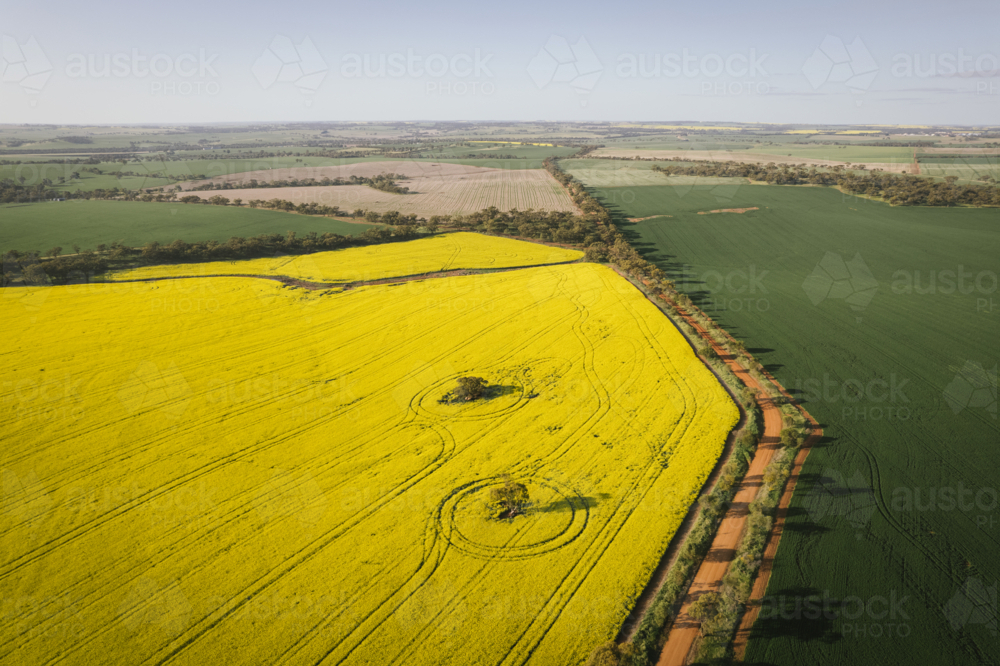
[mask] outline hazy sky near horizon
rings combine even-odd
[[[194,3],[75,2],[13,3],[3,2],[0,123],[191,123],[237,121],[382,120],[681,120],[793,123],[1000,125],[1000,2],[982,0],[947,3],[913,2],[659,2],[398,2]]]

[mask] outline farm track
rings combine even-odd
[[[738,377],[756,393],[764,421],[764,433],[745,476],[738,485],[729,509],[720,524],[709,550],[703,560],[682,603],[680,611],[671,624],[666,641],[657,664],[661,666],[682,666],[687,663],[688,656],[699,635],[700,623],[689,616],[690,605],[704,593],[718,590],[733,560],[749,515],[748,507],[760,490],[765,470],[778,449],[783,422],[780,409],[767,394],[763,386],[718,343],[685,311],[674,304],[678,312],[712,347]],[[799,470],[809,450],[805,446],[796,461]],[[772,537],[768,544],[776,551],[778,540]],[[789,502],[792,492],[785,489]],[[765,579],[760,595],[767,588]],[[820,436],[815,431],[809,440]],[[755,616],[747,620],[751,626]]]
[[[631,641],[649,607],[662,587],[690,531],[700,514],[700,507],[693,505],[674,537],[647,585],[637,600],[634,608],[623,624],[616,639],[618,643]],[[704,364],[715,376],[720,385],[729,393],[730,397],[740,410],[740,419],[727,438],[725,450],[703,487],[703,493],[713,487],[721,475],[736,439],[745,427],[747,416],[739,401],[712,366]],[[650,300],[666,315],[667,311],[650,297]],[[617,271],[622,279],[629,280],[625,275]]]
[[[788,479],[780,499],[772,528],[762,556],[761,565],[757,573],[751,593],[733,642],[734,658],[735,662],[742,662],[744,657],[749,637],[760,610],[760,603],[767,590],[791,501],[804,464],[812,448],[823,436],[823,431],[813,417],[806,410],[799,408],[812,426],[812,431],[797,454]],[[768,374],[769,378],[784,394],[790,398],[784,388]]]

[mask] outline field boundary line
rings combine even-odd
[[[754,583],[750,597],[746,603],[736,634],[730,644],[737,653],[734,661],[742,661],[751,629],[759,613],[759,601],[766,591],[787,513],[801,469],[813,444],[821,438],[823,433],[817,421],[793,398],[776,378],[758,363],[758,369],[766,380],[792,405],[805,417],[811,428],[810,435],[796,455],[793,469],[784,487],[775,520],[769,533],[761,566],[754,578]],[[754,470],[754,463],[758,462],[767,433],[769,416],[773,426],[773,418],[777,413],[779,433],[784,423],[781,411],[769,396],[761,383],[727,354],[724,358],[730,366],[739,366],[751,389],[759,390],[758,399],[765,423],[765,431],[751,464],[740,485],[744,484]],[[658,666],[666,666],[670,664],[685,664],[696,644],[697,635],[692,635],[700,629],[700,623],[687,618],[687,622],[694,627],[682,627],[691,638],[690,644],[683,654],[675,653],[668,659],[665,643]],[[704,328],[697,324],[690,315],[668,300],[678,311],[718,352],[721,348]],[[734,338],[707,315],[701,314],[729,340],[735,342]],[[684,607],[670,623],[670,634],[685,614]],[[731,556],[721,576],[710,584],[715,588],[721,585],[722,579],[732,562]],[[741,516],[738,541],[745,531],[747,516]],[[772,447],[762,466],[766,467],[775,453]],[[694,600],[687,597],[684,604],[685,608]],[[733,512],[732,506],[726,514],[727,519]],[[733,368],[735,374],[742,379],[740,372]],[[714,542],[710,551],[716,547]]]
[[[566,261],[498,268],[463,268],[432,272],[350,282],[315,282],[284,275],[247,274],[243,273],[163,276],[129,279],[111,280],[94,284],[111,284],[138,283],[174,280],[214,278],[253,278],[270,280],[311,290],[319,290],[340,288],[346,290],[367,286],[373,286],[420,280],[497,273],[578,263],[583,263],[583,258]]]
[[[648,609],[663,586],[684,545],[691,530],[701,515],[701,507],[697,499],[687,512],[683,521],[671,540],[660,561],[623,624],[614,641],[619,643],[632,641]],[[695,354],[698,359],[715,377],[736,405],[740,415],[739,420],[727,436],[723,451],[699,492],[698,499],[711,493],[714,489],[735,449],[735,443],[744,431],[748,420],[748,416],[738,397],[715,369],[698,353],[697,348],[681,327],[674,321],[665,307],[657,302],[630,278],[616,267],[612,267],[616,273],[631,284],[661,311],[674,328],[679,332]]]
[[[719,588],[736,554],[736,548],[745,530],[748,514],[739,495],[756,496],[759,484],[748,480],[762,475],[777,449],[776,443],[767,440],[777,438],[783,424],[780,411],[768,396],[764,387],[697,322],[691,314],[663,295],[665,299],[709,344],[734,373],[755,395],[764,423],[764,429],[746,473],[735,486],[736,490],[730,505],[718,525],[710,546],[697,568],[686,593],[680,602],[681,608],[664,629],[666,637],[657,666],[684,665],[700,634],[700,623],[689,617],[688,610],[695,599],[692,589],[698,587],[705,588],[702,592]],[[729,521],[729,529],[724,532],[721,527]],[[714,552],[718,554],[709,562],[709,557]]]
[[[745,652],[746,642],[759,611],[759,601],[766,591],[786,514],[795,488],[795,483],[812,445],[822,437],[822,431],[815,419],[803,408],[771,374],[758,363],[758,369],[764,377],[778,392],[804,416],[811,426],[811,433],[796,457],[794,468],[783,490],[781,499],[762,559],[762,565],[754,579],[753,590],[741,616],[741,622],[732,644],[738,652],[737,661],[741,660]],[[706,341],[746,387],[754,391],[764,420],[764,430],[750,466],[736,487],[744,487],[746,492],[756,494],[757,484],[748,480],[763,473],[762,469],[768,465],[776,452],[776,445],[766,446],[768,437],[776,437],[785,423],[780,409],[768,395],[764,386],[713,338],[707,330],[694,320],[693,316],[664,294],[661,297],[672,310],[696,330],[701,338]],[[679,611],[664,627],[666,639],[658,665],[684,664],[696,645],[701,623],[686,617],[686,610],[693,600],[690,589],[696,585],[714,588],[719,586],[732,561],[732,555],[725,561],[722,573],[710,580],[702,573],[709,554],[706,554],[684,593]],[[732,527],[739,527],[736,536],[737,543],[742,539],[748,517],[735,498],[720,522],[708,553],[718,548],[717,540],[723,520],[737,521]],[[666,315],[693,347],[693,342],[673,320],[670,313],[633,281],[616,269],[624,277],[637,288]],[[627,635],[624,625],[615,642],[630,640],[642,617],[634,618],[631,613],[627,622],[635,622]],[[666,648],[674,630],[682,632],[680,648],[667,655]],[[682,529],[697,517],[701,507],[694,505],[682,525]],[[674,560],[683,540],[675,545],[673,541],[664,557]],[[736,340],[708,316],[700,313],[731,342]],[[650,598],[651,600],[662,586],[670,567],[668,565]],[[712,562],[713,569],[718,570],[720,562]],[[720,459],[720,466],[729,456],[725,454]],[[658,566],[654,576],[661,574]],[[722,382],[731,396],[730,388]],[[644,590],[640,600],[648,593]],[[715,469],[711,475],[717,478]],[[741,421],[743,410],[740,404]]]

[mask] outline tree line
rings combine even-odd
[[[112,265],[138,262],[148,265],[178,262],[245,259],[282,254],[301,254],[357,246],[409,240],[420,236],[414,226],[403,226],[395,229],[374,228],[354,237],[331,233],[310,232],[301,237],[294,231],[246,237],[235,236],[224,242],[214,240],[191,243],[179,239],[168,244],[152,241],[139,248],[128,247],[119,242],[98,245],[96,250],[75,248],[77,254],[70,256],[60,256],[62,248],[54,248],[43,256],[41,252],[5,251],[2,257],[3,269],[0,279],[3,287],[20,277],[27,285],[64,284],[70,281],[89,281],[95,276],[106,272]]]
[[[105,272],[109,266],[106,248],[100,253],[91,250],[79,251],[75,256],[59,256],[62,248],[55,248],[49,251],[50,258],[43,259],[40,252],[22,252],[15,250],[6,251],[2,257],[2,271],[0,271],[0,286],[7,286],[20,274],[24,282],[31,285],[54,284],[61,284],[75,278],[87,281],[94,276]]]
[[[253,179],[236,183],[231,182],[209,183],[190,188],[190,191],[199,191],[245,189],[295,187],[326,186],[357,185],[367,185],[378,190],[395,193],[404,194],[409,192],[409,188],[398,186],[396,181],[409,179],[406,175],[391,173],[382,173],[373,177],[352,175],[346,178],[338,177],[332,179],[326,176],[318,180],[314,178],[272,180],[268,181],[260,181]]]
[[[802,165],[786,165],[733,162],[718,162],[700,161],[692,165],[653,164],[652,170],[667,175],[741,177],[777,185],[798,185],[803,184],[835,186],[847,193],[885,200],[892,205],[955,206],[1000,206],[1000,189],[994,186],[968,185],[956,185],[957,177],[948,175],[942,182],[909,174],[891,174],[877,169],[860,173],[836,165],[828,171],[819,171],[815,168]]]
[[[707,553],[717,525],[722,519],[735,492],[736,483],[745,474],[762,428],[762,417],[752,392],[744,386],[743,390],[736,389],[748,418],[745,430],[738,439],[719,480],[709,494],[699,500],[700,513],[663,585],[654,597],[631,642],[620,644],[609,642],[594,649],[586,666],[639,666],[655,662],[661,651],[663,631],[698,564]],[[751,504],[747,530],[740,542],[731,570],[726,575],[720,593],[702,605],[713,607],[696,609],[704,618],[702,633],[717,631],[723,637],[722,646],[727,645],[739,613],[749,596],[753,580],[771,525],[771,516],[794,458],[807,430],[804,419],[792,408],[789,414],[783,406],[784,420],[793,422],[797,428],[783,430],[781,438],[784,448],[765,470],[764,483],[768,493]],[[723,347],[759,380],[766,381],[761,366],[747,354],[744,344],[724,333],[667,280],[663,271],[641,257],[616,228],[608,211],[575,179],[561,170],[556,160],[549,158],[544,166],[564,187],[588,219],[598,225],[602,241],[587,247],[588,259],[613,261],[620,270],[648,287],[653,298],[676,310],[676,302],[688,308],[707,330],[721,333]],[[716,359],[712,365],[731,387],[743,386],[722,362]],[[717,644],[712,643],[701,650],[716,652]],[[686,332],[693,339],[699,339],[693,328]]]
[[[90,200],[111,200],[157,202],[205,203],[204,199],[196,195],[178,197],[177,192],[154,192],[154,188],[138,191],[120,187],[92,189],[87,191],[79,190],[72,192],[46,189],[52,183],[47,179],[40,183],[32,185],[25,185],[9,179],[0,180],[0,203],[22,203],[43,201],[55,198]],[[297,185],[337,185],[364,184],[375,189],[396,194],[406,194],[410,192],[409,187],[396,185],[397,174],[381,174],[372,178],[358,177],[355,182],[325,182],[305,183],[299,180]],[[309,214],[332,215],[342,214],[337,207],[319,206],[315,204],[295,204],[286,200],[272,199],[276,204],[267,206],[263,200],[255,200],[260,206]],[[244,189],[227,183],[195,187],[190,191],[206,191]],[[256,187],[250,186],[245,189],[255,189],[288,186],[290,181],[276,181],[283,184],[258,183]],[[212,197],[208,202],[216,204],[227,204],[231,201],[224,197]],[[237,199],[233,202],[243,202]],[[251,201],[251,207],[256,207]]]

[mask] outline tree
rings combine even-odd
[[[509,475],[505,475],[503,485],[493,487],[490,491],[489,500],[487,504],[487,513],[491,518],[506,519],[512,518],[522,513],[529,499],[528,488],[523,484],[514,482]]]
[[[28,284],[39,285],[46,284],[48,281],[48,275],[42,267],[41,265],[36,263],[28,266],[23,270],[23,278]]]
[[[59,256],[62,252],[62,247],[56,246],[48,251],[47,255],[54,258]]]
[[[702,635],[706,634],[710,629],[711,621],[715,619],[721,609],[721,597],[717,592],[711,591],[703,594],[694,601],[689,608],[688,614],[694,619],[702,623]]]
[[[629,666],[634,663],[634,660],[638,653],[634,646],[630,643],[618,644],[613,641],[609,641],[595,649],[586,663],[586,666]]]
[[[607,248],[603,243],[595,243],[585,249],[585,261],[596,263],[604,263],[608,261]]]
[[[455,400],[468,401],[475,400],[481,398],[484,394],[487,383],[482,377],[461,377],[457,379],[458,386],[453,392]]]

